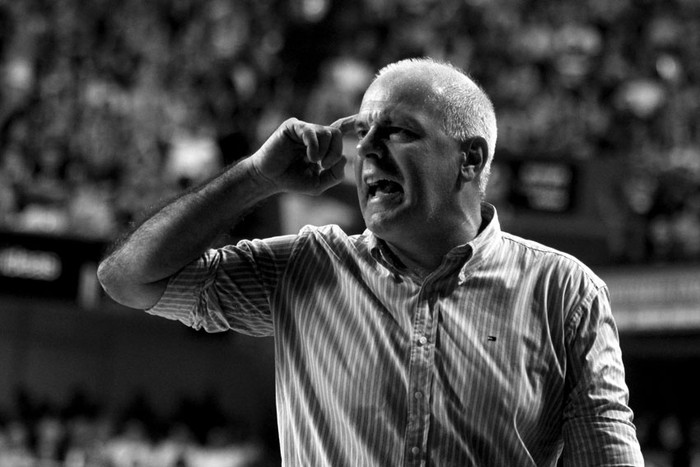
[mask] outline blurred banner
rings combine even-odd
[[[613,311],[620,331],[632,331],[687,332],[700,331],[700,266],[657,266],[640,268],[619,268],[603,271],[600,274],[610,289]]]
[[[565,160],[528,160],[506,159],[497,161],[500,178],[497,183],[502,183],[503,196],[514,208],[553,213],[569,213],[575,208],[578,177],[578,169],[575,163]]]
[[[100,289],[96,277],[97,264],[105,248],[104,242],[69,239],[71,238],[22,233],[0,232],[0,293],[32,298],[55,298],[73,300],[88,308],[96,306],[100,297]]]

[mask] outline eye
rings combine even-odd
[[[410,141],[418,138],[419,136],[417,133],[403,126],[381,125],[376,125],[376,133],[375,138],[378,140],[402,142]],[[357,125],[355,132],[356,136],[360,140],[364,139],[370,132],[370,128],[368,127]]]
[[[390,127],[386,130],[389,136],[392,140],[402,141],[406,141],[415,139],[419,136],[414,132],[406,128],[402,127]]]

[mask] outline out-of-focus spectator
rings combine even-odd
[[[177,467],[183,465],[186,461],[189,452],[196,447],[197,444],[189,427],[181,422],[174,422],[168,429],[166,435],[161,439],[156,441],[152,447],[151,458],[154,465],[166,467]]]
[[[236,423],[236,419],[220,411],[212,412],[218,403],[210,397],[198,403],[190,402],[193,410],[156,417],[150,411],[148,402],[142,395],[135,399],[139,403],[111,412],[105,412],[97,405],[87,401],[78,393],[61,408],[38,403],[25,390],[8,419],[0,418],[0,467],[243,467],[274,465],[279,453],[272,451],[260,440],[264,433],[253,433]],[[177,415],[188,414],[183,421]]]
[[[8,422],[0,436],[0,467],[33,467],[34,457],[30,445],[30,433],[26,421],[21,419],[13,419]]]
[[[113,437],[107,441],[104,450],[107,463],[115,467],[132,467],[136,465],[147,465],[151,464],[151,441],[143,422],[137,419],[130,419],[125,424],[124,428]]]

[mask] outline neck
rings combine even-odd
[[[421,276],[425,276],[439,267],[447,253],[456,247],[467,243],[475,238],[481,230],[482,218],[480,212],[475,217],[468,220],[453,229],[442,229],[427,236],[419,238],[411,237],[393,241],[389,239],[384,239],[386,244],[394,255],[405,267]]]

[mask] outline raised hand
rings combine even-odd
[[[273,192],[295,192],[316,195],[342,182],[346,160],[342,153],[342,136],[354,127],[355,115],[341,119],[327,126],[304,122],[294,118],[285,121],[250,159],[254,173],[270,186]]]

